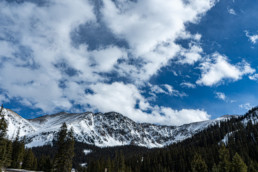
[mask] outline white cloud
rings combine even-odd
[[[189,88],[196,88],[196,85],[189,82],[184,82],[180,84],[181,86]]]
[[[156,94],[161,94],[159,93],[167,94],[167,92],[159,86],[157,85],[150,85],[151,89],[152,92]]]
[[[255,72],[255,70],[249,66],[251,65],[244,61],[236,65],[233,65],[229,63],[227,57],[216,53],[212,55],[212,59],[209,59],[202,63],[201,64],[201,70],[202,72],[201,77],[196,83],[200,85],[212,86],[219,83],[224,80],[227,79],[231,79],[235,81],[241,79],[242,76],[247,74],[251,74]]]
[[[119,113],[125,114],[133,119],[140,120],[141,118],[141,114],[145,114],[141,110],[146,110],[149,106],[149,104],[148,104],[135,86],[131,84],[127,85],[120,83],[114,82],[116,83],[108,84],[99,83],[91,86],[92,91],[93,90],[94,94],[89,94],[85,96],[86,101],[91,103],[92,107],[99,110],[103,112],[112,111],[121,112]],[[136,104],[139,100],[139,108],[141,109],[135,109]]]
[[[209,119],[210,116],[204,111],[200,110],[184,109],[177,111],[179,110],[174,110],[170,108],[163,108],[162,107],[161,112],[165,114],[165,117],[160,119],[161,121],[162,119],[162,123],[168,124],[172,121],[176,124],[181,124],[193,122],[202,121]]]
[[[96,66],[95,68],[96,72],[100,71],[107,72],[115,68],[114,67],[114,66],[117,62],[117,60],[127,56],[125,52],[117,47],[106,47],[108,48],[97,50],[95,50],[90,53],[93,57],[94,58],[93,61],[94,61]]]
[[[258,78],[258,74],[256,73],[254,74],[249,76],[249,79],[252,80],[257,80]]]
[[[116,111],[126,115],[126,116],[139,122],[147,122],[163,124],[172,125],[180,125],[186,123],[194,122],[199,121],[206,120],[210,117],[205,111],[201,110],[185,109],[179,110],[174,110],[170,108],[164,107],[157,107],[159,106],[152,107],[140,93],[138,89],[134,85],[130,84],[126,84],[115,82],[110,85],[106,84],[100,84],[92,85],[91,88],[94,92],[94,93],[86,96],[85,98],[88,103],[90,101],[94,108],[100,110],[104,112],[112,111]],[[150,110],[152,111],[151,115],[143,111]],[[139,109],[134,108],[138,103]],[[162,116],[159,114],[164,114]]]
[[[246,35],[253,44],[256,44],[258,40],[258,35],[250,35],[248,31],[245,31]]]
[[[152,93],[157,94],[166,94],[168,95],[182,97],[187,96],[184,92],[180,92],[172,87],[172,86],[167,84],[163,84],[159,86],[160,85],[153,85],[149,84],[149,85],[151,89]]]
[[[246,104],[240,104],[239,107],[246,110],[250,110],[252,107],[253,106],[249,103],[244,103]]]
[[[174,90],[172,86],[167,84],[164,84],[164,86],[167,90],[169,94],[173,94],[173,92],[177,91],[175,90]]]
[[[87,53],[86,49],[82,46],[77,49],[71,45],[70,33],[76,26],[89,21],[94,21],[95,17],[91,8],[92,8],[87,1],[79,1],[73,2],[67,0],[63,1],[53,1],[46,6],[40,7],[34,4],[25,2],[20,4],[13,3],[9,4],[4,1],[0,2],[0,19],[5,19],[6,23],[4,28],[0,29],[0,33],[11,35],[17,40],[16,43],[8,42],[3,45],[7,45],[0,48],[1,55],[7,56],[11,59],[2,62],[3,66],[0,70],[1,74],[0,79],[1,83],[1,88],[5,90],[10,98],[18,97],[26,105],[41,109],[45,112],[53,112],[55,108],[63,108],[65,111],[71,108],[70,100],[66,98],[63,91],[59,86],[59,82],[66,79],[62,72],[53,65],[63,60],[67,62],[73,68],[79,71],[81,79],[94,80],[98,79],[90,69],[88,61],[85,57]],[[35,15],[35,10],[38,13]],[[2,46],[4,41],[1,41]],[[26,50],[29,54],[24,52]],[[8,51],[9,53],[3,52]]]
[[[198,42],[201,40],[202,35],[198,33],[196,34],[192,34],[186,31],[185,32],[181,32],[180,35],[178,35],[179,38],[184,39],[191,39]]]
[[[225,101],[226,99],[226,95],[224,93],[220,92],[216,92],[215,95],[216,93],[216,98],[220,99]]]
[[[121,70],[128,75],[133,75],[133,78],[138,78],[141,80],[147,80],[152,76],[157,73],[162,66],[166,66],[171,59],[180,51],[180,47],[174,43],[174,40],[186,33],[184,24],[188,22],[197,22],[204,13],[213,6],[214,0],[193,0],[186,4],[181,0],[176,0],[172,1],[166,0],[144,0],[135,2],[123,0],[117,2],[117,4],[110,0],[104,0],[104,8],[102,9],[103,19],[112,32],[122,38],[128,41],[132,53],[138,58],[142,60],[143,64],[142,68],[139,70],[135,70],[134,66],[124,64]],[[187,54],[189,58],[188,63],[192,63],[201,57],[195,55]],[[200,39],[200,35],[196,34],[196,39]]]
[[[188,49],[182,49],[180,53],[180,55],[184,57],[185,58],[180,59],[179,62],[183,64],[185,63],[189,64],[193,64],[199,60],[201,59],[201,54],[203,51],[201,47],[197,45],[191,44],[190,43],[190,48]]]
[[[0,41],[0,48],[1,46],[0,51],[0,58],[1,56],[4,57],[13,57],[13,53],[15,53],[15,52],[14,48],[13,50],[14,46],[10,44],[12,43],[6,41]]]
[[[228,12],[229,14],[236,15],[236,13],[234,9],[230,8],[229,7]]]
[[[192,35],[186,31],[185,23],[197,23],[202,16],[214,5],[215,0],[193,0],[186,3],[182,0],[144,0],[135,2],[124,0],[118,1],[104,0],[104,5],[101,9],[102,20],[116,37],[125,40],[128,44],[128,48],[122,48],[116,45],[103,46],[95,50],[89,50],[87,43],[76,45],[70,34],[84,24],[96,24],[97,20],[93,8],[93,4],[86,0],[78,0],[74,1],[66,0],[54,0],[42,6],[30,2],[14,3],[0,2],[0,21],[5,23],[0,29],[1,38],[0,45],[0,59],[1,63],[0,74],[0,86],[8,95],[8,99],[17,98],[26,106],[40,109],[46,113],[53,113],[56,109],[73,110],[73,104],[81,104],[84,111],[89,106],[94,110],[104,111],[117,111],[135,120],[143,122],[151,122],[171,124],[179,124],[201,120],[205,120],[209,118],[206,112],[199,110],[183,109],[178,111],[165,107],[156,106],[153,108],[141,93],[141,86],[147,84],[150,78],[158,73],[160,69],[168,64],[182,48],[174,42],[180,35],[187,34],[185,38],[197,41],[201,39],[201,34]],[[190,50],[185,50],[186,63],[193,63],[201,58],[197,55],[203,50],[197,46],[191,46]],[[186,95],[176,90],[170,85],[165,84],[162,89],[168,94],[178,96]],[[112,74],[129,79],[130,84],[113,81]],[[84,91],[88,89],[93,90],[93,95]],[[145,113],[145,109],[151,109],[151,114]],[[165,113],[165,117],[158,114]],[[139,103],[139,108],[134,107]]]

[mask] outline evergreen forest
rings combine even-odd
[[[57,135],[57,139],[53,141],[53,144],[29,149],[25,148],[26,139],[17,137],[12,141],[5,138],[7,125],[2,114],[0,118],[0,167],[5,168],[12,168],[34,170],[49,172],[55,171],[60,172],[70,172],[72,168],[80,172],[258,172],[258,124],[251,121],[245,123],[241,122],[243,119],[252,119],[258,116],[255,112],[258,108],[253,108],[245,115],[238,118],[233,118],[213,125],[202,131],[190,138],[178,143],[167,146],[163,148],[148,149],[148,148],[131,145],[114,147],[102,148],[74,141],[73,130],[68,130],[65,122],[61,127]],[[93,150],[90,154],[85,155],[82,150]]]

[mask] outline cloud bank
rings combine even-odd
[[[197,109],[188,109],[176,110],[166,107],[151,104],[142,93],[142,88],[147,85],[151,77],[158,74],[161,68],[167,65],[179,55],[183,57],[179,62],[183,64],[193,64],[201,59],[202,47],[192,43],[188,50],[176,44],[176,39],[183,36],[194,41],[200,40],[201,36],[188,33],[186,29],[186,23],[197,23],[200,19],[214,4],[215,0],[193,0],[189,1],[179,0],[143,0],[139,1],[119,0],[108,0],[98,1],[78,0],[74,1],[66,0],[53,0],[38,4],[29,1],[25,1],[20,3],[3,1],[0,2],[0,19],[1,23],[0,32],[0,86],[2,93],[0,97],[2,101],[18,100],[22,104],[31,108],[39,108],[45,113],[52,113],[60,109],[70,111],[76,111],[91,110],[104,112],[109,111],[117,111],[139,122],[150,122],[162,124],[175,125],[209,119],[209,115],[205,111]],[[225,57],[219,56],[215,63],[207,62],[202,64],[202,76],[196,84],[213,85],[225,78],[239,79],[242,75],[253,72],[247,64],[235,66],[230,65]],[[168,85],[162,85],[165,94],[181,94]],[[152,92],[156,94],[163,91],[154,88]],[[195,88],[189,84],[183,84],[188,87]],[[80,105],[80,109],[76,109],[76,105]],[[224,65],[225,69],[219,67]],[[217,73],[216,77],[211,77]]]

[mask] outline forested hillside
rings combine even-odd
[[[68,131],[64,123],[58,134],[58,139],[53,141],[53,144],[40,147],[35,147],[31,149],[25,149],[24,144],[24,140],[17,137],[14,141],[6,140],[4,136],[6,124],[1,116],[1,143],[0,148],[1,154],[0,161],[0,165],[4,167],[21,168],[33,170],[43,170],[49,172],[56,170],[63,170],[63,164],[69,164],[66,169],[74,168],[79,171],[88,172],[121,172],[198,172],[202,171],[221,172],[253,172],[258,171],[258,125],[257,121],[258,117],[258,108],[252,108],[246,115],[235,118],[230,118],[225,121],[221,121],[212,125],[191,137],[183,141],[161,148],[150,149],[145,147],[141,147],[132,145],[113,147],[100,148],[96,146],[74,141],[72,130]]]
[[[106,168],[110,171],[155,172],[170,172],[174,171],[183,172],[194,171],[231,172],[258,171],[258,124],[253,122],[257,117],[257,108],[254,108],[245,115],[239,118],[233,119],[211,126],[207,129],[184,141],[176,144],[174,144],[162,149],[157,149],[150,152],[137,154],[131,157],[123,156],[123,154],[119,154],[119,156],[111,157],[107,159],[101,159],[101,155],[99,155],[100,160],[92,160],[89,164],[88,168],[84,170],[88,172],[102,171]]]

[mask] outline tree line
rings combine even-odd
[[[178,143],[159,149],[155,149],[146,153],[141,152],[130,157],[124,156],[126,152],[115,155],[103,159],[104,155],[99,154],[99,157],[91,159],[87,167],[80,171],[89,172],[104,172],[105,170],[108,172],[258,172],[258,124],[250,120],[244,124],[242,119],[258,119],[256,112],[258,108],[255,108],[250,110],[247,114],[242,117],[230,119],[213,125],[202,131],[190,138]]]
[[[0,125],[0,166],[5,167],[11,167],[38,170],[49,172],[55,171],[70,172],[73,166],[78,172],[200,172],[258,172],[258,124],[251,120],[247,123],[241,122],[245,119],[253,119],[258,118],[256,112],[258,107],[250,110],[244,117],[234,118],[214,124],[190,138],[178,143],[167,146],[163,148],[149,149],[130,145],[110,148],[99,148],[82,143],[75,142],[72,129],[69,132],[65,123],[61,127],[56,141],[53,141],[53,146],[47,145],[42,147],[27,149],[24,146],[24,140],[16,138],[13,142],[5,139],[6,125],[1,115]],[[94,152],[86,156],[83,152],[84,149],[90,149]],[[85,166],[80,165],[86,162]]]

